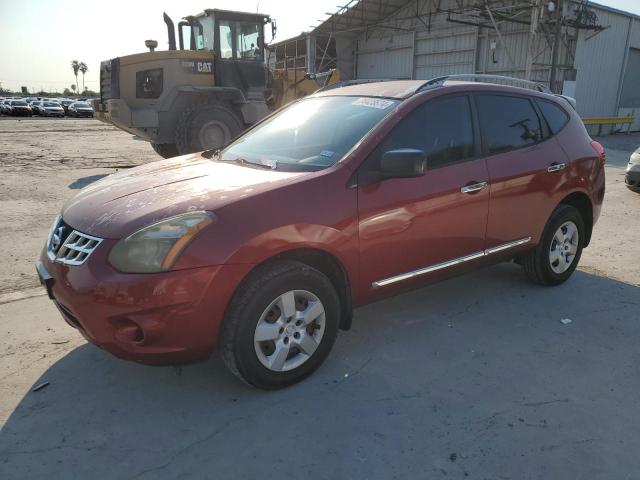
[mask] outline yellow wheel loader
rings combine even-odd
[[[296,72],[291,80],[290,72],[276,74],[277,81],[265,62],[264,25],[271,25],[271,34],[275,36],[276,24],[268,15],[211,9],[196,16],[188,16],[178,23],[178,45],[174,23],[165,12],[164,17],[168,33],[168,51],[157,51],[157,41],[146,40],[147,52],[125,56],[101,62],[100,71],[100,99],[94,101],[95,116],[101,121],[112,124],[150,143],[156,152],[165,158],[224,146],[248,127],[262,119],[274,109],[299,96],[302,90],[308,93],[332,81],[331,72],[314,80],[312,75]]]

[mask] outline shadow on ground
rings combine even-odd
[[[639,392],[640,288],[578,271],[567,284],[552,289],[527,284],[516,265],[504,264],[358,309],[352,330],[341,334],[330,358],[318,372],[303,383],[277,393],[249,389],[228,374],[218,360],[182,368],[148,367],[120,361],[90,345],[81,346],[55,364],[35,383],[52,382],[36,394],[28,391],[0,434],[0,478],[36,478],[212,478],[221,479],[268,478],[384,479],[399,478],[555,478],[632,478],[640,468],[637,447],[640,441]],[[561,318],[571,318],[572,324],[562,325]]]
[[[107,176],[109,174],[96,174],[98,175],[93,175],[85,177],[80,178],[68,185],[68,189],[81,189],[90,184]]]

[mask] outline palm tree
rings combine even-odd
[[[82,92],[86,91],[85,90],[85,84],[84,80],[85,74],[88,70],[88,66],[84,62],[80,62],[79,67],[78,67],[80,72],[82,73],[83,79],[83,87]]]
[[[71,67],[73,71],[76,78],[76,87],[77,89],[78,81],[78,73],[80,69],[80,62],[79,62],[76,60],[72,60],[71,65]]]

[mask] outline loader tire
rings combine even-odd
[[[228,144],[244,130],[243,124],[233,111],[225,107],[209,105],[205,105],[185,111],[177,122],[175,139],[179,155],[221,148]]]
[[[154,151],[165,159],[174,157],[179,155],[177,148],[175,144],[159,144],[151,142],[151,145]]]

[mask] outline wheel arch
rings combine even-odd
[[[353,314],[353,294],[350,280],[346,269],[341,261],[334,255],[325,250],[312,247],[302,247],[283,251],[263,260],[255,265],[245,276],[236,289],[236,291],[241,288],[243,283],[255,272],[260,269],[268,268],[269,265],[283,260],[292,260],[297,261],[317,270],[327,276],[335,288],[340,300],[340,323],[339,325],[341,330],[348,330],[351,326]]]
[[[586,236],[583,247],[587,247],[590,242],[592,234],[594,221],[593,216],[593,204],[589,196],[585,193],[581,191],[574,191],[562,199],[559,203],[559,205],[568,205],[572,206],[578,210],[583,218]]]

